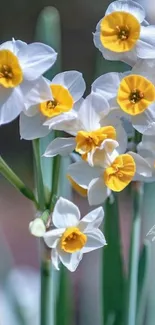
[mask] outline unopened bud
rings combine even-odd
[[[44,222],[41,220],[43,219],[37,218],[36,219],[30,222],[29,226],[29,230],[31,234],[37,237],[42,237],[46,231],[46,228]]]

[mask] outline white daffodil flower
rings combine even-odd
[[[62,130],[68,133],[75,137],[63,138],[57,138],[52,141],[47,148],[45,152],[44,156],[49,157],[54,156],[58,154],[63,155],[68,155],[74,150],[80,154],[82,158],[86,160],[89,153],[95,148],[101,145],[102,142],[108,139],[111,139],[111,148],[109,145],[110,151],[115,147],[117,140],[119,143],[119,148],[120,152],[125,152],[127,145],[127,137],[126,133],[121,124],[120,120],[115,115],[115,110],[110,111],[110,107],[108,101],[104,98],[98,94],[92,93],[84,99],[80,106],[80,102],[74,109],[73,112],[64,119],[63,117],[59,118],[58,119],[53,126],[53,121],[46,121],[50,128],[52,123],[53,128],[58,130]],[[114,146],[112,149],[112,143]]]
[[[119,155],[115,148],[112,153],[107,153],[104,147],[103,143],[100,148],[96,148],[89,157],[88,163],[83,161],[75,163],[70,165],[67,172],[68,174],[78,185],[87,190],[88,200],[90,205],[97,205],[103,203],[109,195],[110,190],[117,192],[122,191],[131,181],[146,177],[150,177],[152,174],[151,168],[148,162],[138,154],[131,152],[125,154]]]
[[[92,85],[92,91],[98,93],[109,101],[110,105],[112,105],[116,107],[120,107],[120,111],[119,114],[125,117],[130,120],[134,128],[141,133],[150,135],[155,134],[155,73],[153,72],[155,69],[155,60],[139,60],[133,68],[130,73],[128,72],[123,74],[121,73],[108,73],[96,79]]]
[[[150,165],[152,172],[152,176],[147,178],[145,178],[145,182],[154,182],[155,180],[155,135],[151,136],[144,135],[142,136],[142,140],[137,146],[137,151]]]
[[[67,71],[58,74],[54,77],[52,81],[45,79],[44,80],[48,85],[48,90],[44,87],[41,88],[39,87],[32,89],[31,94],[32,97],[40,96],[40,102],[38,102],[32,106],[28,105],[28,109],[20,115],[20,132],[21,138],[28,140],[39,138],[46,136],[50,131],[48,127],[44,125],[45,121],[50,121],[52,117],[52,124],[58,117],[63,116],[65,119],[65,115],[72,110],[73,106],[83,95],[85,91],[86,85],[81,73],[77,71]]]
[[[119,0],[111,3],[108,7],[103,18],[99,21],[96,27],[96,31],[94,34],[94,43],[96,47],[100,50],[104,58],[108,60],[118,60],[123,61],[132,66],[137,62],[137,58],[142,58],[146,59],[151,58],[155,58],[155,26],[150,26],[145,20],[145,11],[142,6],[138,3],[133,1],[128,0],[128,1]]]
[[[52,262],[56,269],[59,270],[59,262],[61,261],[67,269],[68,269],[72,272],[74,272],[78,266],[83,256],[83,254],[97,249],[103,247],[106,243],[103,233],[98,228],[102,222],[104,216],[104,212],[102,207],[97,208],[89,213],[83,218],[80,221],[80,212],[77,206],[71,202],[61,197],[57,200],[52,216],[53,225],[57,228],[44,233],[44,241],[48,247],[52,248],[51,256]]]
[[[13,120],[20,114],[20,112],[26,108],[24,104],[27,98],[32,106],[33,98],[31,96],[30,90],[36,86],[36,84],[41,87],[42,81],[41,75],[51,67],[55,62],[57,57],[57,53],[50,47],[41,43],[37,43],[27,44],[19,40],[15,41],[14,38],[12,41],[8,41],[0,45],[0,125],[11,122]]]

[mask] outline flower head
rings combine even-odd
[[[115,116],[115,112],[113,112],[112,117],[110,113],[109,115],[110,107],[107,100],[100,96],[100,94],[92,93],[83,100],[81,104],[77,103],[78,105],[70,115],[68,113],[68,119],[63,119],[63,117],[53,124],[53,122],[48,121],[49,128],[52,122],[53,129],[62,130],[69,133],[75,137],[69,138],[56,138],[47,148],[44,155],[47,157],[58,155],[56,154],[66,155],[70,153],[74,150],[80,154],[84,160],[87,160],[89,155],[95,148],[100,146],[105,140],[109,139],[114,140],[110,143],[115,147],[116,140],[119,141],[120,149],[123,153],[126,149],[127,143],[127,137],[125,132],[122,126],[120,121]]]
[[[59,269],[59,262],[61,261],[71,272],[75,271],[84,254],[104,246],[106,243],[103,233],[98,229],[102,221],[104,216],[104,212],[102,207],[97,208],[89,213],[83,218],[80,221],[80,212],[77,206],[71,202],[67,200],[60,197],[57,202],[54,209],[53,213],[52,218],[53,223],[56,228],[45,233],[44,238],[45,242],[52,250],[51,256],[52,262],[56,269]]]
[[[29,105],[26,111],[20,115],[20,133],[22,138],[29,140],[33,139],[47,135],[51,131],[43,123],[51,121],[54,123],[55,119],[63,116],[65,119],[65,115],[72,110],[74,105],[82,96],[85,90],[85,82],[83,78],[81,73],[77,71],[67,71],[58,74],[50,81],[44,78],[44,83],[46,83],[46,88],[45,86],[41,88],[37,87],[31,90],[31,97],[36,97],[36,93],[40,96],[40,100],[35,105],[31,106]]]
[[[105,15],[99,22],[97,25],[95,34],[94,35],[94,43],[96,47],[100,50],[105,58],[111,60],[120,60],[125,62],[132,66],[136,63],[137,57],[142,58],[155,58],[155,50],[154,48],[155,44],[153,40],[153,36],[155,32],[155,26],[147,26],[149,25],[145,20],[145,12],[142,6],[134,1],[119,0],[111,3],[107,9]]]
[[[104,149],[105,143],[104,143],[99,147],[94,150],[89,157],[88,162],[81,161],[70,165],[68,169],[68,173],[77,184],[83,188],[87,190],[88,200],[90,205],[95,205],[103,203],[109,195],[111,190],[117,192],[122,191],[131,181],[136,180],[142,179],[142,180],[146,177],[151,177],[152,173],[150,165],[147,160],[142,157],[138,154],[131,152],[124,154],[119,155],[116,148],[111,153]],[[105,145],[108,145],[109,140],[107,140]]]
[[[92,85],[92,91],[98,93],[102,96],[107,99],[110,104],[116,105],[114,106],[121,109],[119,111],[120,117],[123,116],[128,119],[136,130],[143,134],[155,134],[155,117],[154,113],[155,109],[155,76],[153,72],[152,72],[155,67],[154,60],[148,60],[146,63],[146,60],[140,60],[134,67],[131,72],[123,73],[110,73],[103,75],[94,81]],[[108,86],[111,85],[111,88]]]
[[[41,43],[37,43],[27,44],[21,41],[16,41],[14,40],[3,43],[0,47],[0,124],[9,123],[19,115],[21,111],[26,109],[25,101],[28,100],[32,106],[33,100],[31,93],[31,89],[35,87],[36,85],[42,83],[42,74],[46,71],[55,63],[57,55],[55,51],[48,46]]]

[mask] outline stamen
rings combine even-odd
[[[117,24],[116,28],[118,36],[119,39],[122,40],[127,40],[129,36],[129,29],[127,25],[123,26],[118,26]]]
[[[58,101],[55,99],[54,99],[50,101],[47,101],[47,109],[53,109],[58,105]]]
[[[9,66],[4,64],[4,66],[3,64],[0,68],[0,78],[12,79],[13,75],[11,67],[9,67]]]
[[[134,104],[138,102],[142,99],[144,98],[144,93],[141,91],[137,89],[133,89],[133,90],[130,95],[129,98],[130,102]]]
[[[61,248],[65,251],[69,253],[72,253],[77,251],[81,249],[85,244],[87,240],[87,236],[81,232],[79,232],[81,231],[77,228],[72,227],[67,229],[66,230],[62,236],[61,241]]]

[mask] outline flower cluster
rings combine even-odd
[[[82,74],[77,71],[69,71],[58,73],[51,82],[41,75],[52,66],[56,60],[57,55],[53,49],[40,43],[28,44],[13,40],[0,45],[0,123],[4,124],[10,122],[20,114],[20,135],[22,139],[31,140],[43,137],[55,130],[67,133],[68,135],[56,138],[47,146],[44,156],[49,157],[72,155],[75,162],[69,165],[66,177],[77,192],[87,197],[90,205],[102,204],[112,191],[120,192],[132,181],[142,181],[151,182],[155,180],[155,32],[155,26],[150,26],[145,19],[145,12],[141,5],[133,1],[119,0],[111,3],[104,16],[97,25],[93,37],[95,46],[100,50],[104,58],[108,60],[118,60],[126,62],[130,66],[129,71],[122,73],[111,72],[100,76],[91,84],[91,92],[87,97],[83,98],[86,86]],[[43,235],[45,242],[52,250],[52,261],[57,270],[60,261],[71,271],[75,270],[84,253],[105,245],[104,236],[98,228],[103,218],[103,209],[99,208],[91,212],[80,221],[80,212],[74,204],[60,197],[56,204],[52,216],[52,230],[47,231],[41,219],[37,218],[30,225],[31,232],[39,236]],[[134,138],[138,133],[141,137],[141,142],[137,143]],[[127,125],[134,131],[129,134]]]

